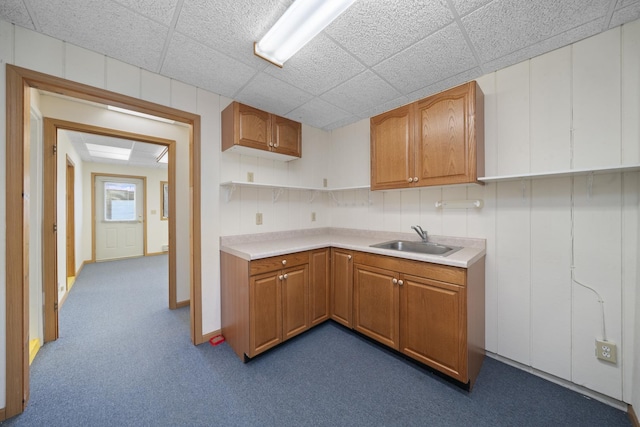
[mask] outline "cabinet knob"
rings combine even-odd
[[[282,260],[282,265],[286,265],[287,261],[286,260]]]
[[[393,277],[392,282],[393,284],[397,284],[398,283],[398,279],[394,278]]]
[[[273,147],[274,146],[273,143],[269,143],[269,147]]]
[[[413,178],[409,177],[411,178],[408,178],[408,182],[410,183],[413,182]]]
[[[398,280],[398,285],[401,286],[403,285],[403,280]]]
[[[348,255],[348,260],[351,260],[352,259],[352,255]]]
[[[279,277],[279,280],[283,280],[283,275],[279,275],[278,279]]]
[[[418,177],[415,177],[413,178],[414,182],[418,182]]]
[[[288,274],[284,274],[284,276],[283,276],[285,280],[288,278]]]

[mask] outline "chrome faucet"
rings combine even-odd
[[[428,236],[427,232],[422,229],[421,226],[417,225],[415,226],[411,226],[412,229],[416,231],[416,232],[421,238],[423,240],[421,241],[426,243],[428,240]]]

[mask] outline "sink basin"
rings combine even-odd
[[[448,256],[461,249],[463,247],[448,246],[430,242],[405,241],[403,240],[395,240],[372,245],[371,247],[401,251],[402,252],[409,252],[433,255],[444,256],[442,257]]]

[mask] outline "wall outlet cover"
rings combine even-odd
[[[601,360],[615,364],[617,363],[617,347],[614,342],[601,340],[596,339],[596,357]]]
[[[247,182],[254,182],[254,173],[252,172],[247,172]]]
[[[263,218],[262,213],[256,213],[256,225],[262,225],[263,221]]]
[[[312,212],[311,215],[311,220],[312,222],[316,221],[316,212]]]

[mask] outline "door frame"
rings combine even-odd
[[[91,230],[92,252],[92,262],[96,262],[96,189],[95,189],[97,177],[109,177],[142,180],[144,189],[143,200],[143,227],[142,246],[143,256],[147,256],[147,184],[147,176],[140,176],[116,174],[109,173],[91,172]],[[175,257],[175,250],[169,250],[169,256]],[[174,241],[170,236],[169,241]]]
[[[65,282],[65,289],[69,291],[68,278],[76,276],[75,245],[75,165],[72,159],[66,154],[66,171],[65,175],[66,185],[66,192],[65,196],[66,206],[66,270],[65,278],[68,282]]]
[[[75,98],[116,106],[181,122],[190,126],[189,150],[189,187],[191,207],[190,212],[190,328],[191,342],[197,345],[205,341],[202,332],[201,242],[201,119],[199,115],[38,72],[6,63],[6,272],[6,402],[4,416],[8,418],[23,412],[29,398],[28,328],[29,318],[28,277],[29,239],[29,158],[30,88],[36,88]]]

